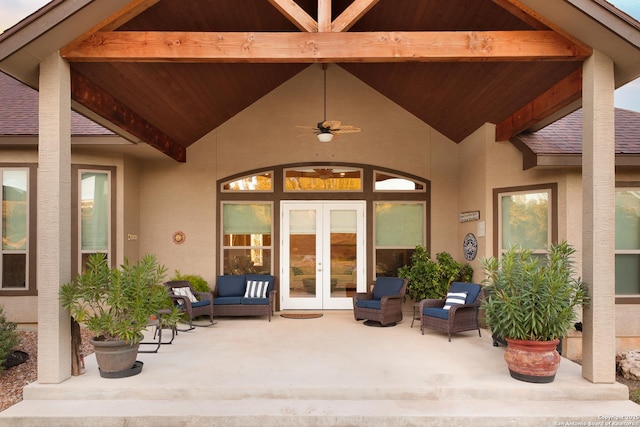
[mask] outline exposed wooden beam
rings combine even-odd
[[[521,108],[512,115],[500,123],[496,127],[496,141],[506,141],[522,132],[557,111],[577,100],[582,96],[582,69],[578,69],[563,79],[548,90]]]
[[[97,32],[88,39],[61,51],[61,55],[71,62],[192,62],[301,63],[326,62],[440,62],[572,60],[581,61],[588,56],[554,31],[487,31],[483,32],[467,31],[443,32],[377,32],[355,33],[350,32],[288,33],[222,32],[142,32],[117,31],[113,32]]]
[[[91,28],[73,41],[67,46],[70,48],[88,39],[95,33],[99,31],[112,31],[119,27],[147,9],[160,1],[161,0],[134,0],[125,7],[121,9],[116,13],[107,18]]]
[[[71,69],[71,96],[75,101],[150,145],[163,153],[180,162],[186,162],[186,148],[178,144],[165,134],[149,123],[143,118],[90,81],[83,75]]]
[[[332,23],[332,32],[342,32],[347,31],[364,15],[374,6],[380,1],[378,0],[356,0],[347,7]]]
[[[550,29],[562,36],[569,42],[573,44],[580,51],[582,55],[590,56],[592,52],[592,48],[582,42],[578,39],[574,37],[560,27],[555,24],[518,0],[491,0],[531,26],[536,29]]]
[[[270,3],[291,22],[299,29],[306,32],[318,32],[318,23],[309,15],[293,0],[269,0]]]
[[[513,2],[509,0],[492,0],[493,2],[509,12],[533,28],[539,30],[543,30],[550,29],[546,25],[525,11],[525,6],[521,4],[517,5]]]
[[[330,32],[332,23],[331,0],[318,0],[318,32]]]

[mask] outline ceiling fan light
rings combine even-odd
[[[333,138],[334,135],[330,132],[320,132],[322,133],[318,133],[317,137],[320,142],[331,142]]]

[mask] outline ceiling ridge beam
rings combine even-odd
[[[432,32],[366,32],[362,33],[344,32],[297,33],[245,32],[165,32],[116,31],[112,32],[97,32],[87,39],[62,50],[60,55],[72,62],[179,62],[202,63],[210,62],[247,63],[382,62],[464,62],[537,61],[541,60],[560,61],[582,61],[590,55],[577,49],[562,36],[553,31],[454,31]]]
[[[569,105],[580,98],[582,94],[582,68],[573,72],[507,118],[496,125],[496,141],[506,141],[519,134],[552,114]]]
[[[80,73],[71,68],[71,96],[73,100],[102,117],[151,146],[179,162],[186,162],[186,149],[129,108],[96,85]]]
[[[318,20],[316,21],[293,0],[268,0],[272,5],[301,31],[306,32],[340,32],[347,31],[364,15],[374,6],[380,1],[378,0],[356,0],[352,3],[331,23],[331,0],[318,0]]]

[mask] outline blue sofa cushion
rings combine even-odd
[[[268,305],[269,303],[269,298],[242,298],[241,300],[241,304],[246,305]]]
[[[395,277],[377,277],[375,285],[373,291],[373,297],[375,300],[379,300],[383,297],[389,295],[397,295],[399,294],[403,284],[403,279]]]
[[[274,288],[275,282],[275,280],[274,276],[270,275],[262,274],[247,274],[245,277],[246,282],[251,281],[265,281],[269,283],[266,294],[267,298],[269,294]]]
[[[218,277],[217,283],[218,295],[220,297],[231,297],[235,296],[242,297],[245,292],[246,277],[243,275],[222,275]]]
[[[426,316],[439,318],[441,319],[448,320],[449,312],[449,310],[446,310],[442,308],[424,308],[422,313]]]
[[[370,299],[368,300],[360,300],[356,302],[356,306],[362,308],[376,309],[380,310],[381,308],[381,300]]]
[[[208,300],[202,300],[204,301],[199,301],[191,303],[191,306],[194,307],[200,307],[209,305],[210,301]]]
[[[241,302],[243,298],[242,296],[232,296],[230,297],[220,297],[214,298],[214,305],[232,305],[241,304]]]
[[[449,292],[456,292],[454,293],[463,292],[467,292],[467,296],[464,304],[470,304],[474,302],[478,296],[481,290],[481,286],[479,284],[459,282],[453,282],[450,287]]]

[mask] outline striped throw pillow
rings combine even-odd
[[[267,291],[269,283],[268,281],[248,281],[247,284],[245,293],[244,298],[266,298]]]
[[[173,288],[173,293],[178,296],[183,296],[188,298],[190,302],[194,303],[198,301],[196,297],[194,295],[189,287],[183,287],[179,288]],[[181,299],[178,303],[182,303]]]
[[[467,295],[467,292],[461,292],[455,293],[450,291],[447,295],[444,307],[442,307],[446,310],[449,310],[452,305],[460,305],[465,303]]]

